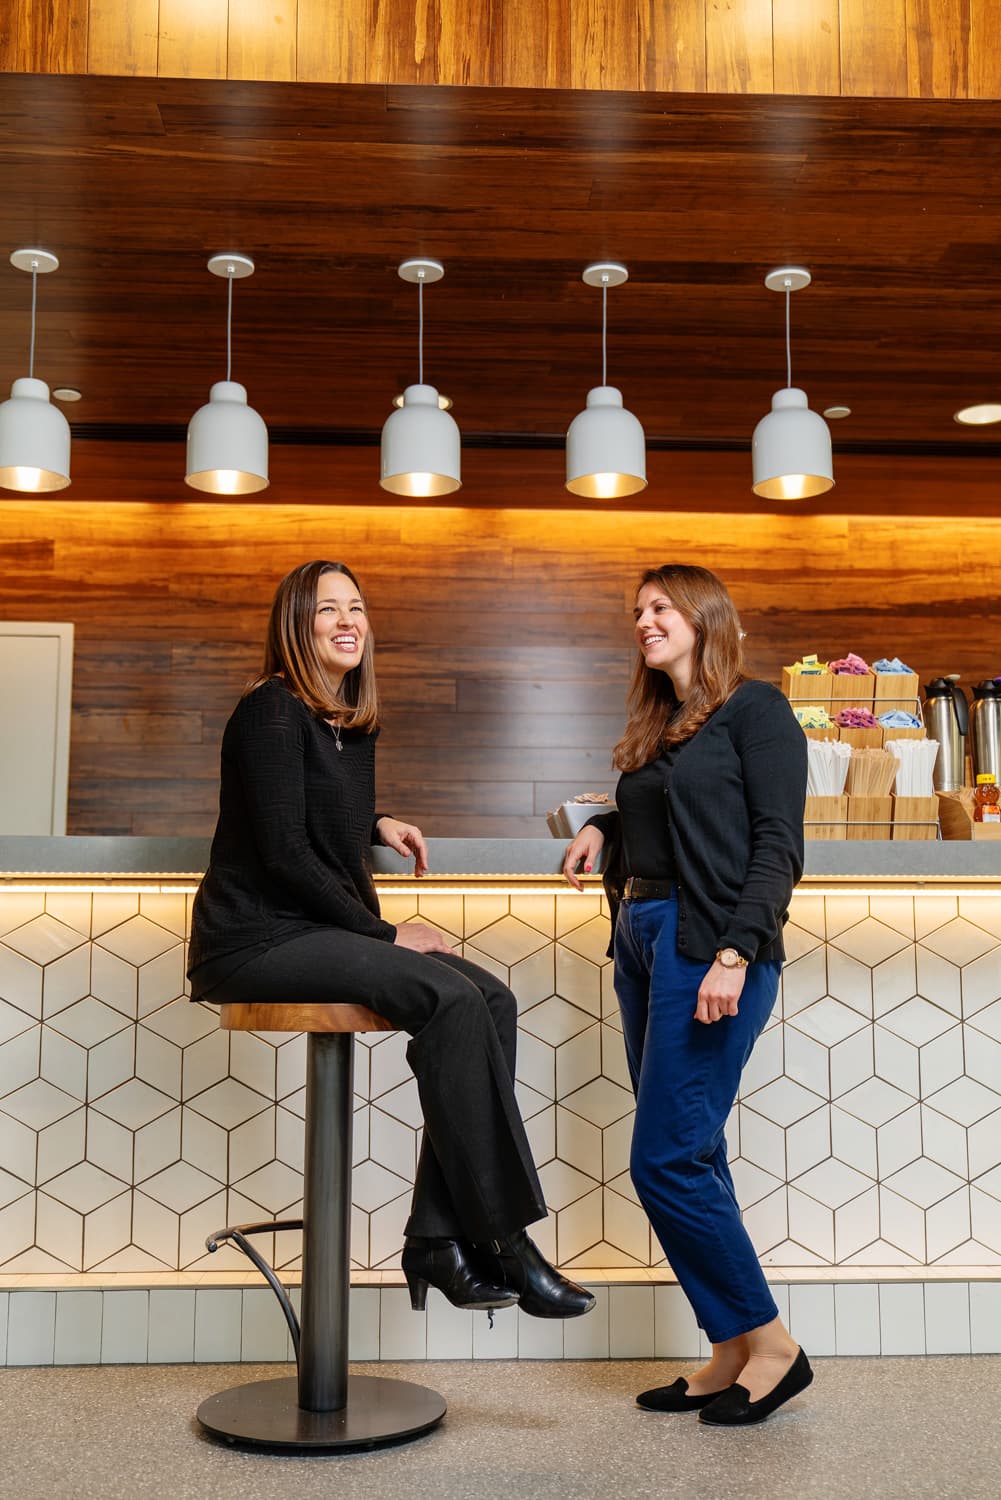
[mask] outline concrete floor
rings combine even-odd
[[[1000,1491],[996,1414],[1001,1404],[1001,1356],[816,1360],[813,1388],[761,1426],[734,1432],[700,1426],[695,1417],[647,1414],[633,1404],[636,1391],[668,1381],[691,1367],[674,1362],[450,1362],[356,1367],[359,1373],[386,1374],[432,1386],[448,1398],[449,1412],[440,1428],[411,1444],[352,1456],[290,1457],[235,1450],[205,1437],[192,1416],[201,1399],[232,1384],[288,1373],[286,1366],[177,1366],[8,1369],[0,1375],[0,1452],[4,1454],[5,1492],[25,1500],[120,1500],[310,1500],[314,1495],[349,1500],[648,1500],[834,1500],[995,1500]]]

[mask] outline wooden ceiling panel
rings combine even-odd
[[[452,397],[463,433],[486,440],[557,438],[600,376],[600,297],[579,280],[588,260],[624,259],[632,278],[609,298],[609,372],[655,444],[742,445],[784,378],[783,304],[761,284],[766,270],[787,260],[809,265],[815,284],[793,300],[793,374],[817,407],[844,402],[854,415],[835,429],[836,441],[875,451],[930,443],[954,452],[997,442],[997,429],[958,429],[951,412],[970,401],[1001,398],[1001,291],[998,278],[1001,107],[988,103],[562,92],[3,75],[0,79],[0,251],[36,242],[60,254],[62,269],[39,287],[38,374],[85,392],[71,419],[125,436],[184,423],[224,368],[225,289],[204,270],[208,254],[227,248],[252,254],[259,273],[235,289],[234,373],[271,426],[314,437],[375,439],[394,393],[416,377],[416,295],[394,275],[399,259],[424,252],[444,259],[447,279],[426,296],[426,376]],[[0,260],[0,381],[25,373],[29,295],[27,280]]]

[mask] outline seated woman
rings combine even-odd
[[[442,935],[423,923],[382,921],[369,865],[373,840],[415,858],[415,875],[427,871],[426,847],[419,828],[375,812],[374,765],[378,712],[371,629],[360,585],[342,563],[315,561],[292,570],[277,588],[269,623],[262,674],[240,700],[223,733],[220,812],[207,871],[194,902],[189,970],[193,999],[218,1003],[355,1003],[371,1008],[411,1035],[407,1055],[418,1084],[426,1124],[402,1260],[415,1311],[424,1308],[428,1285],[437,1286],[455,1306],[490,1309],[519,1303],[527,1313],[543,1317],[579,1316],[594,1306],[594,1297],[553,1270],[524,1230],[547,1213],[514,1092],[517,1005],[510,991],[489,973],[451,952]]]

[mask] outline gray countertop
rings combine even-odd
[[[26,876],[126,876],[159,877],[197,876],[206,868],[210,840],[198,838],[69,836],[61,837],[0,836],[0,880]],[[1001,841],[969,842],[808,841],[804,879],[1001,879]],[[430,868],[433,876],[551,876],[559,873],[566,843],[551,839],[429,839]],[[408,875],[411,865],[386,848],[373,850],[377,875]]]

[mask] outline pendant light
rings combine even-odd
[[[566,447],[566,488],[574,495],[597,499],[618,499],[643,490],[647,486],[644,431],[637,418],[623,407],[621,391],[607,384],[607,288],[622,285],[628,278],[627,268],[619,263],[599,262],[588,266],[582,274],[585,284],[602,288],[602,384],[588,391],[585,410],[574,418],[567,432]]]
[[[21,249],[11,253],[10,264],[32,276],[31,330],[28,376],[13,380],[10,398],[0,405],[0,487],[22,493],[43,493],[61,490],[70,484],[70,428],[64,414],[50,404],[48,384],[34,377],[34,361],[36,324],[37,276],[57,271],[59,263],[55,255],[40,249]]]
[[[418,341],[418,383],[407,387],[403,394],[402,405],[391,413],[382,428],[380,487],[394,494],[416,498],[447,495],[461,488],[460,465],[461,443],[459,430],[435,387],[423,383],[423,287],[441,280],[445,269],[438,260],[417,257],[403,262],[398,268],[399,278],[418,287],[419,334]]]
[[[757,424],[752,439],[753,492],[763,498],[794,501],[823,494],[834,486],[832,450],[830,431],[821,416],[809,409],[806,392],[791,385],[790,294],[810,285],[810,272],[801,267],[783,267],[769,273],[764,282],[770,291],[785,292],[787,385],[772,396],[772,410]]]
[[[227,378],[211,385],[208,402],[195,413],[188,425],[185,482],[194,489],[213,494],[234,495],[255,493],[268,487],[268,435],[266,425],[258,413],[247,405],[247,388],[231,379],[233,281],[253,275],[255,263],[243,254],[214,255],[208,262],[208,271],[228,282],[227,327]]]

